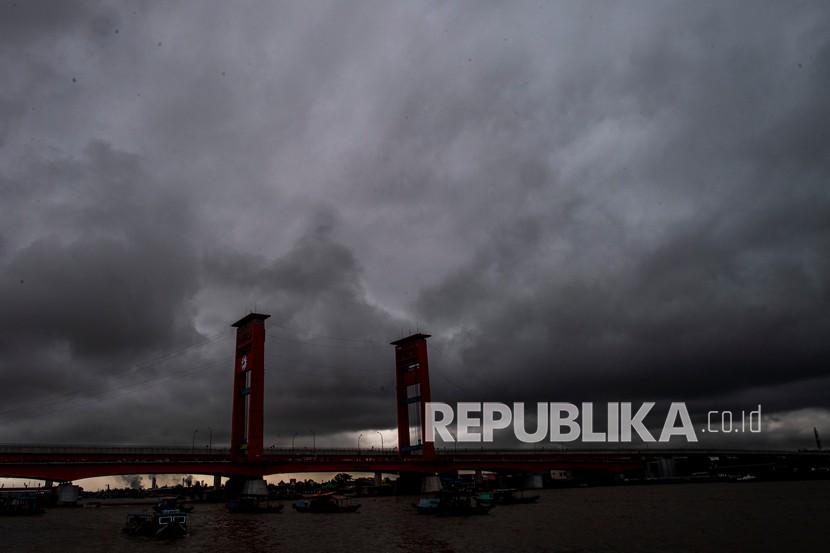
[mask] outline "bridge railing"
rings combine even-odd
[[[131,445],[119,446],[110,446],[47,444],[40,445],[22,444],[0,444],[0,454],[79,454],[102,455],[190,455],[226,457],[230,455],[230,449],[221,447],[207,448],[198,448],[174,446]],[[274,446],[263,449],[264,456],[342,456],[346,455],[373,456],[399,456],[398,448],[347,448],[325,447],[283,447]],[[531,454],[559,452],[559,449],[491,449],[469,448],[439,448],[435,450],[441,455],[450,456],[454,454],[468,455],[473,454],[495,455],[502,454]],[[405,457],[418,458],[417,453]]]
[[[190,454],[228,456],[231,451],[227,448],[201,448],[161,446],[93,446],[81,445],[77,446],[63,445],[32,445],[0,444],[0,454],[6,453],[23,454],[128,454],[160,455],[169,454],[177,455]]]
[[[684,455],[688,454],[735,455],[758,454],[771,455],[816,454],[829,455],[829,451],[803,450],[754,450],[726,449],[638,447],[601,448],[555,447],[520,448],[514,449],[442,447],[435,450],[438,455],[447,458],[457,455],[467,457],[478,454],[486,456],[511,455],[579,455],[602,454],[635,455]],[[221,458],[230,456],[230,449],[223,447],[194,447],[139,445],[108,446],[52,444],[34,445],[28,444],[0,444],[0,454],[78,454],[101,455],[195,455]],[[397,448],[342,448],[320,447],[282,447],[273,446],[264,449],[263,456],[399,456]],[[418,459],[419,455],[405,455],[409,459]]]

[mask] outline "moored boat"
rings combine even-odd
[[[441,501],[439,497],[422,497],[414,505],[419,514],[433,514],[437,513]]]
[[[414,505],[419,514],[429,514],[441,516],[467,516],[488,514],[494,505],[493,502],[472,494],[463,492],[444,492],[435,496],[423,497]]]
[[[12,516],[19,515],[34,515],[43,513],[44,510],[42,506],[43,500],[40,495],[33,493],[4,493],[0,495],[0,515]]]
[[[188,531],[188,514],[183,511],[176,509],[170,509],[151,513],[132,513],[127,516],[127,521],[123,530],[126,534],[137,536],[145,536],[161,538],[172,538],[185,535]]]

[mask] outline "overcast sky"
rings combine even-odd
[[[393,349],[387,343],[417,329],[429,332],[434,401],[686,401],[691,411],[764,407],[777,441],[810,448],[814,424],[830,435],[830,100],[830,10],[825,2],[174,2],[140,3],[2,0],[0,15],[0,442],[186,444],[228,441],[233,337],[230,324],[252,309],[271,314],[267,346],[266,445],[310,444],[349,445],[363,431],[363,445],[380,445],[374,430],[394,427]]]

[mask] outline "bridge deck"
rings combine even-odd
[[[207,449],[173,447],[131,446],[122,447],[2,445],[0,449],[0,476],[57,480],[74,480],[88,477],[127,474],[213,474],[249,476],[303,472],[389,472],[436,473],[457,470],[489,470],[541,472],[552,469],[598,471],[623,473],[641,470],[648,462],[658,459],[696,459],[701,462],[707,459],[737,466],[755,466],[774,463],[830,466],[830,451],[764,451],[754,450],[633,448],[627,449],[513,449],[509,450],[483,449],[440,449],[433,459],[415,455],[401,455],[395,450],[311,448],[270,448],[256,461],[233,461],[228,449],[219,448]]]

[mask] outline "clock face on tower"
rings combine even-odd
[[[248,370],[247,369],[247,355],[243,355],[241,358],[240,363],[240,367],[242,371]]]

